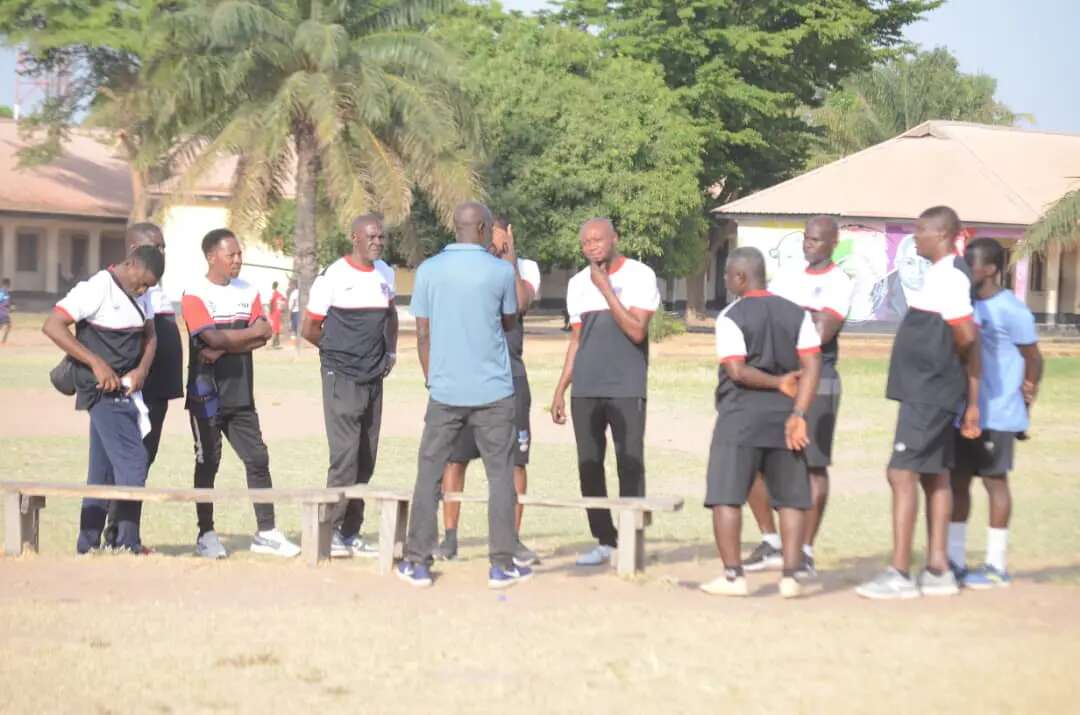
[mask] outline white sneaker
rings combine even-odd
[[[255,553],[272,555],[285,558],[297,557],[301,552],[300,547],[287,539],[277,528],[269,530],[257,532],[253,538],[250,549]]]
[[[729,596],[744,597],[749,595],[748,585],[744,576],[740,576],[730,579],[722,573],[720,576],[707,582],[702,583],[699,587],[702,591],[711,595],[724,595]]]
[[[195,552],[197,556],[213,560],[226,558],[228,554],[218,537],[214,531],[208,531],[198,537],[195,547]]]
[[[597,566],[609,563],[613,560],[615,553],[615,548],[607,545],[599,544],[593,549],[578,557],[576,561],[576,566]]]
[[[377,544],[373,544],[367,541],[358,535],[346,543],[352,555],[356,557],[367,558],[377,558],[379,555],[379,550]]]

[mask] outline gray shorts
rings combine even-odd
[[[804,450],[808,467],[812,469],[822,469],[831,465],[832,446],[842,389],[839,377],[822,378],[815,397],[806,415],[807,426],[810,445]]]
[[[528,466],[531,446],[531,434],[530,425],[531,394],[527,377],[514,376],[515,431],[516,439],[513,455],[514,466]],[[473,430],[471,426],[466,425],[461,431],[453,446],[449,462],[466,463],[480,457]]]
[[[746,503],[754,478],[759,471],[763,474],[773,508],[786,508],[809,509],[811,502],[810,487],[805,456],[802,452],[794,452],[784,447],[769,447],[745,446],[718,442],[715,431],[710,450],[707,475],[706,507],[721,506],[741,506]]]

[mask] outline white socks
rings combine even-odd
[[[781,541],[779,533],[767,533],[762,535],[762,541],[777,550],[781,549]]]
[[[802,547],[802,551],[804,555],[812,559],[813,559],[814,555],[813,549],[812,545],[808,544],[804,544]]]
[[[948,560],[953,564],[962,568],[966,566],[966,530],[967,526],[966,522],[950,522],[948,527],[947,546],[947,552]]]
[[[987,546],[986,563],[1001,572],[1006,572],[1007,568],[1007,555],[1008,529],[987,528]]]

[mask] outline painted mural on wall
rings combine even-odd
[[[848,320],[852,322],[882,321],[898,322],[907,311],[909,295],[920,288],[930,262],[917,255],[913,236],[914,224],[866,222],[842,222],[834,260],[854,281],[854,295]],[[803,222],[767,221],[752,225],[739,225],[738,244],[756,246],[766,257],[770,279],[778,270],[805,266],[802,249]],[[967,241],[977,237],[987,236],[1008,241],[1019,239],[1023,232],[1011,229],[966,229],[958,243],[959,251]],[[1014,289],[1022,298],[1026,281],[1026,264],[1021,264],[1016,272]]]

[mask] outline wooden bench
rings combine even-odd
[[[392,571],[395,559],[403,558],[404,554],[409,506],[412,496],[411,492],[397,491],[377,488],[369,485],[358,485],[343,489],[343,496],[347,499],[361,498],[373,502],[379,513],[379,550],[377,568],[379,574],[387,574]]]
[[[342,489],[219,489],[155,487],[133,488],[120,486],[19,482],[0,482],[0,493],[4,494],[5,553],[17,557],[27,547],[36,552],[39,546],[40,512],[46,506],[46,497],[75,498],[95,498],[113,500],[152,502],[214,503],[228,501],[245,501],[256,503],[299,502],[302,514],[301,548],[303,561],[313,566],[330,557],[331,528],[329,517],[330,507],[344,499]]]
[[[618,548],[616,558],[617,574],[623,577],[630,577],[644,570],[645,553],[644,542],[644,530],[651,522],[652,512],[674,512],[682,509],[684,502],[682,497],[670,496],[601,498],[597,497],[555,498],[527,495],[517,496],[518,502],[523,505],[559,508],[598,509],[609,509],[614,512],[614,518],[618,533]],[[487,495],[471,495],[460,492],[451,492],[443,495],[444,501],[469,502],[487,502]]]

